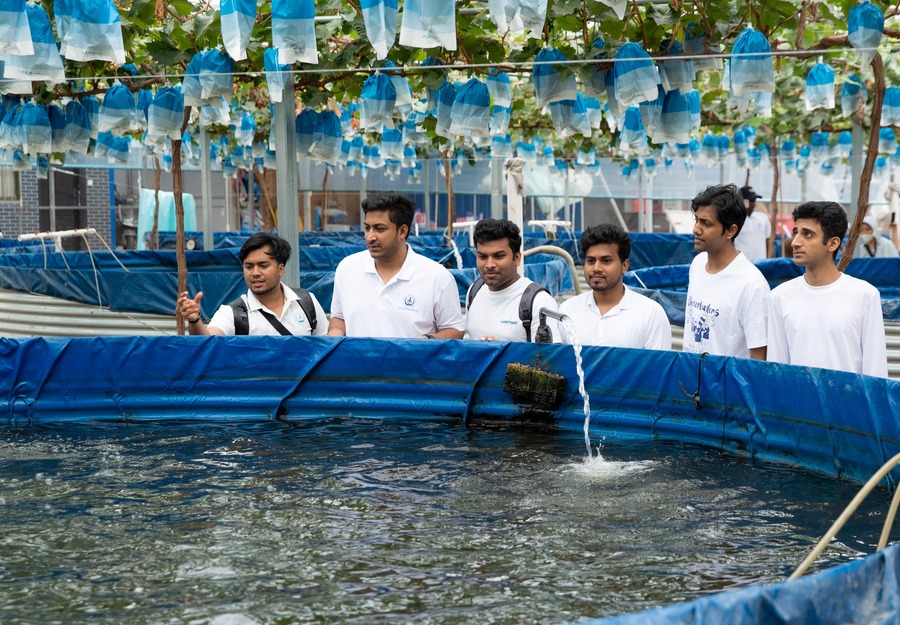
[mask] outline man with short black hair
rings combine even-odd
[[[683,348],[685,352],[704,353],[766,360],[766,322],[769,304],[769,285],[757,267],[735,248],[734,241],[746,219],[746,212],[741,195],[734,184],[709,187],[693,199],[691,208],[695,216],[694,247],[699,253],[693,260],[690,266],[685,319]]]
[[[840,272],[834,262],[848,227],[847,215],[839,204],[827,201],[802,203],[793,212],[794,224],[792,244],[794,263],[806,269],[805,274],[784,283],[772,290],[768,330],[769,342],[768,359],[777,362],[847,371],[888,378],[885,333],[880,294],[876,288],[864,281]]]
[[[768,240],[771,235],[771,224],[769,216],[764,207],[757,202],[760,197],[751,186],[745,186],[740,189],[747,212],[747,218],[734,241],[736,249],[744,254],[752,262],[766,259],[768,255]]]
[[[415,204],[407,196],[397,193],[381,193],[368,196],[363,202],[365,239],[367,250],[350,255],[340,261],[336,269],[328,335],[338,336],[409,338],[462,338],[465,326],[455,280],[448,270],[433,260],[418,254],[408,245],[407,240],[415,213]]]
[[[202,290],[191,299],[185,291],[178,297],[177,306],[183,318],[188,321],[188,330],[190,335],[232,335],[239,334],[262,335],[325,335],[327,331],[324,311],[314,295],[304,290],[296,292],[281,282],[286,264],[290,258],[292,250],[288,241],[269,233],[260,232],[250,236],[241,247],[238,256],[242,264],[244,279],[249,290],[241,296],[241,301],[220,306],[207,326],[201,319],[200,305],[203,295]]]
[[[592,291],[569,299],[560,306],[560,312],[571,318],[580,344],[666,350],[671,349],[671,327],[662,305],[630,289],[622,281],[630,266],[631,237],[625,230],[613,223],[589,227],[582,235],[580,244],[584,259],[584,275]],[[572,343],[576,340],[562,324],[563,342]]]
[[[519,227],[511,221],[504,219],[483,219],[476,224],[473,235],[476,251],[476,262],[481,278],[472,285],[467,294],[466,328],[469,338],[481,340],[534,341],[537,333],[540,310],[547,307],[555,313],[558,308],[557,302],[546,289],[518,273],[518,267],[523,260],[520,251],[522,240]],[[546,321],[554,342],[559,342],[560,335],[556,320],[547,317]],[[531,301],[526,313],[521,307]]]

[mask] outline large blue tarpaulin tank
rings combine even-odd
[[[463,424],[527,422],[536,413],[527,395],[514,397],[503,389],[509,363],[525,363],[565,377],[559,407],[540,410],[540,422],[581,429],[584,419],[572,346],[470,341],[385,340],[324,337],[151,337],[0,340],[0,408],[12,424],[114,419],[120,421],[152,420],[303,419],[335,416],[416,418],[451,417]],[[591,437],[596,440],[670,440],[701,444],[757,460],[782,463],[862,483],[884,463],[900,451],[900,382],[841,372],[726,357],[588,346],[583,350],[585,387],[591,400]],[[894,623],[900,621],[896,547],[874,556],[797,581],[724,593],[649,613],[596,621],[603,624],[674,623],[712,623],[745,624]],[[883,485],[894,486],[896,479],[889,475]]]
[[[662,304],[672,324],[683,326],[690,264],[645,268],[625,275],[624,282],[639,292],[651,297]],[[900,320],[900,258],[870,259],[862,258],[852,260],[846,269],[846,273],[866,281],[876,287],[881,295],[883,317],[887,320]],[[756,264],[773,289],[780,284],[803,274],[804,270],[788,258],[777,258],[757,262]]]
[[[87,304],[107,306],[110,310],[174,315],[178,284],[176,252],[170,251],[95,252],[37,253],[0,254],[0,288],[27,293],[35,293]],[[246,291],[236,248],[208,251],[185,252],[188,269],[188,291],[192,294],[203,290],[202,313],[209,318],[220,305],[231,301]],[[302,248],[299,252],[301,272],[301,286],[313,292],[325,310],[329,312],[333,289],[334,265],[347,254],[366,249],[342,247]],[[548,288],[554,294],[573,291],[573,276],[566,261],[556,255],[536,254],[525,259],[525,275]],[[454,266],[449,269],[455,278],[462,306],[467,289],[477,278],[477,270],[473,265],[460,269]],[[305,269],[304,264],[310,262],[308,255],[314,253],[334,264],[328,269]],[[439,250],[438,254],[447,254],[446,250]]]
[[[632,239],[631,268],[636,269],[665,265],[689,263],[695,254],[692,235],[671,233],[629,233]],[[301,249],[307,245],[324,246],[349,244],[364,245],[362,231],[339,232],[321,232],[305,231],[298,234]],[[543,245],[554,245],[563,249],[580,263],[581,256],[579,231],[571,234],[562,231],[554,239],[525,232],[523,245],[526,250]],[[440,231],[423,231],[419,234],[410,236],[408,241],[417,250],[421,247],[442,247],[445,243],[445,235]],[[214,248],[239,247],[252,233],[248,232],[218,232],[213,234]],[[454,234],[454,242],[460,251],[471,250],[468,232],[456,230]],[[159,232],[159,249],[175,249],[175,232]],[[203,249],[203,232],[185,232],[186,238],[192,241],[196,249]]]

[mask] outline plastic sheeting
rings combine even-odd
[[[153,216],[156,209],[156,197],[154,191],[147,189],[141,189],[139,197],[139,208],[137,233],[139,249],[147,249],[144,240],[144,234],[151,232],[153,225]],[[176,225],[176,220],[174,200],[174,193],[166,191],[158,191],[159,205],[157,227],[158,231],[171,231]],[[194,230],[197,226],[195,200],[191,194],[183,194],[184,214],[184,228]]]
[[[631,270],[668,265],[689,264],[695,254],[693,246],[693,235],[664,233],[632,233]],[[299,232],[300,246],[331,246],[351,243],[363,246],[362,231],[338,232],[308,232]],[[579,241],[581,233],[575,233],[573,238],[562,232],[558,238],[539,237],[526,232],[524,242],[526,250],[543,245],[557,246],[568,252],[579,267],[582,261]],[[252,232],[216,232],[214,236],[214,248],[240,247]],[[423,247],[441,247],[445,241],[443,233],[435,231],[424,231],[418,235],[409,238],[409,243],[417,250]],[[159,234],[160,249],[168,250],[175,249],[175,232],[162,230]],[[464,256],[468,253],[468,233],[456,232],[453,239]],[[186,238],[194,243],[194,250],[203,249],[203,233],[194,231],[186,231]]]
[[[0,340],[0,410],[12,420],[146,419],[295,418],[343,416],[402,417],[445,416],[471,422],[517,421],[528,416],[502,388],[508,363],[541,363],[542,368],[566,377],[563,404],[550,415],[560,426],[581,428],[584,418],[572,346],[470,341],[385,340],[323,337],[168,337],[151,337]],[[586,388],[591,399],[591,436],[614,440],[672,440],[705,445],[757,460],[773,461],[862,482],[900,451],[900,382],[848,373],[743,359],[676,352],[587,346],[582,351]]]
[[[625,283],[660,303],[673,324],[683,326],[689,270],[689,264],[653,267],[627,274],[624,279]],[[877,288],[881,294],[882,312],[885,320],[900,320],[900,285],[897,281],[897,275],[900,275],[900,259],[854,259],[845,270],[847,274],[865,280]],[[786,281],[802,275],[803,271],[788,258],[777,258],[761,261],[756,264],[772,288]]]
[[[560,427],[581,428],[584,420],[573,351],[570,345],[464,341],[393,340],[325,337],[148,337],[0,340],[0,409],[11,424],[92,421],[275,419],[287,421],[345,416],[380,418],[452,418],[469,425],[520,422],[528,416],[502,388],[508,363],[541,363],[542,367],[565,377],[564,402],[551,416]],[[608,446],[618,440],[671,440],[704,445],[758,461],[772,461],[861,482],[900,450],[900,382],[847,373],[717,356],[590,346],[583,348],[584,385],[591,399],[591,437],[602,437]],[[583,622],[599,625],[727,623],[737,625],[847,623],[895,623],[900,617],[897,546],[872,556],[789,583],[722,593],[644,613]]]
[[[115,256],[108,252],[95,252],[90,255],[84,252],[54,253],[42,247],[31,254],[0,254],[0,288],[29,293],[35,293],[88,304],[106,306],[113,310],[158,314],[174,314],[174,303],[177,297],[177,259],[174,251],[159,251],[117,252]],[[203,291],[202,314],[210,318],[220,305],[231,301],[246,290],[237,256],[238,248],[208,252],[186,251],[189,293]],[[301,286],[313,292],[326,311],[330,310],[335,266],[346,255],[365,248],[343,247],[320,248],[327,251],[320,254],[305,255],[306,247],[299,250],[301,273]],[[541,254],[528,258],[525,266],[526,276],[548,288],[553,294],[573,290],[571,274],[565,261],[557,257]],[[471,268],[449,269],[456,280],[461,306],[467,290],[477,277],[474,261]],[[328,269],[307,269],[304,264],[312,262],[329,261]]]
[[[894,546],[863,559],[794,581],[766,587],[752,587],[733,592],[724,592],[690,602],[638,613],[609,618],[578,621],[578,625],[696,625],[714,623],[727,623],[731,625],[814,625],[838,623],[852,623],[876,625],[895,624],[900,616],[900,554],[900,546]]]

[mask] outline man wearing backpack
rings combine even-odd
[[[512,341],[534,341],[539,321],[540,308],[548,308],[554,312],[558,310],[557,303],[546,289],[518,273],[518,266],[522,262],[521,247],[522,238],[518,226],[509,220],[483,219],[476,224],[473,234],[476,251],[476,262],[481,278],[470,287],[467,294],[466,328],[470,339]],[[551,331],[554,343],[561,340],[556,320],[547,317],[547,324]]]
[[[238,256],[242,264],[244,279],[249,290],[233,303],[221,305],[207,325],[201,320],[200,305],[203,295],[202,291],[190,299],[186,291],[178,297],[177,306],[183,318],[188,321],[188,330],[191,335],[291,335],[295,336],[314,335],[325,335],[327,331],[326,317],[323,309],[313,294],[303,289],[292,289],[280,282],[292,251],[290,245],[285,239],[261,231],[252,235],[243,243]]]
[[[584,258],[584,274],[591,291],[567,300],[560,308],[560,312],[571,318],[580,344],[665,350],[671,349],[671,325],[661,305],[647,297],[629,289],[622,280],[630,265],[631,237],[625,230],[613,224],[603,224],[588,228],[582,235],[580,244]],[[576,337],[570,336],[564,324],[563,329],[563,342],[573,343]]]

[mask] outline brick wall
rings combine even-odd
[[[36,231],[38,227],[38,214],[36,208],[38,201],[37,177],[32,169],[14,173],[19,179],[19,191],[23,201],[0,201],[0,231],[8,238],[13,238],[22,233]]]
[[[22,201],[0,201],[0,231],[8,238],[14,238],[20,234],[40,231],[39,210],[49,208],[39,204],[38,180],[34,170],[24,170],[17,173],[19,180],[19,188]],[[110,205],[110,183],[109,170],[104,169],[73,170],[84,178],[86,193],[86,225],[94,228],[113,248]]]
[[[107,242],[111,247],[115,247],[115,241],[111,238],[110,184],[109,169],[84,169],[84,176],[87,182],[93,182],[86,187],[87,225],[95,229]]]

